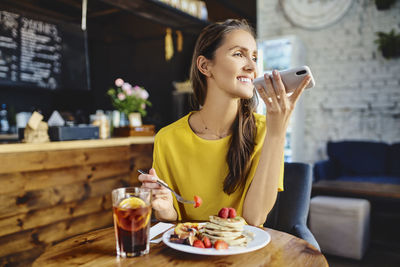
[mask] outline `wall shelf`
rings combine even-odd
[[[129,12],[139,16],[161,24],[165,26],[184,31],[198,34],[201,29],[209,24],[210,21],[202,20],[187,13],[168,5],[160,1],[154,0],[102,0],[103,2],[113,6]]]

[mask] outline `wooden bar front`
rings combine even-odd
[[[26,144],[0,145],[0,266],[9,264],[22,266],[29,263],[41,254],[48,245],[53,244],[79,234],[112,225],[111,196],[111,189],[138,184],[137,176],[137,169],[149,169],[152,164],[153,137],[132,137],[103,140],[94,140],[59,142],[54,142],[43,144]]]

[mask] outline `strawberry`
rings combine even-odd
[[[223,249],[228,249],[229,246],[225,241],[221,240],[217,240],[214,244],[214,248],[218,250]]]
[[[203,241],[205,248],[211,248],[212,246],[212,244],[209,238],[207,237],[203,237],[202,241]]]
[[[202,199],[198,196],[194,196],[194,200],[195,202],[194,206],[195,208],[200,207],[202,203]]]
[[[205,248],[205,246],[203,242],[204,241],[199,240],[195,240],[193,244],[193,247],[204,248]]]
[[[229,209],[227,208],[223,208],[219,211],[218,216],[225,219],[228,218],[229,213]]]
[[[229,208],[229,213],[228,217],[231,218],[235,218],[236,216],[236,210],[233,208]]]

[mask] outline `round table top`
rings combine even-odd
[[[323,254],[307,242],[292,235],[267,228],[262,228],[271,235],[271,242],[264,247],[258,250],[244,254],[225,256],[208,256],[191,254],[178,251],[168,247],[163,243],[155,244],[151,244],[150,253],[144,256],[132,258],[120,258],[116,256],[114,228],[108,228],[100,230],[94,231],[72,238],[50,247],[33,263],[33,267],[44,266],[155,266],[190,266],[194,267],[201,266],[272,266],[329,266]]]

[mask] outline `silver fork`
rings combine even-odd
[[[182,197],[173,190],[163,181],[159,179],[158,178],[156,182],[160,185],[166,188],[172,192],[175,196],[177,200],[178,201],[185,204],[195,204],[195,201],[187,200]],[[138,172],[146,175],[149,174],[139,169]]]

